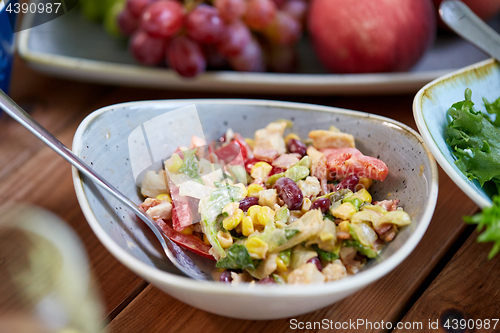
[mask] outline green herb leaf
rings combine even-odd
[[[289,266],[290,262],[291,254],[292,250],[290,247],[289,249],[282,251],[278,254],[278,256],[283,262],[286,266]]]
[[[359,253],[368,257],[369,258],[373,258],[377,257],[378,253],[378,252],[370,248],[364,246],[357,240],[344,240],[344,244],[342,244],[346,247],[354,247]]]
[[[477,231],[479,232],[485,230],[478,236],[477,241],[482,243],[489,242],[494,242],[493,248],[491,250],[488,256],[489,259],[493,258],[500,250],[500,195],[493,196],[493,205],[489,207],[484,208],[482,212],[475,215],[471,217],[468,216],[464,217],[464,221],[469,224],[477,224]]]
[[[295,229],[286,229],[285,232],[285,236],[287,240],[291,238],[297,234],[298,232],[299,234],[299,230]]]
[[[191,178],[201,183],[203,183],[200,176],[198,162],[195,154],[197,149],[195,147],[195,149],[183,151],[184,156],[183,163],[179,171],[182,172]]]
[[[245,246],[241,244],[233,244],[228,250],[225,258],[220,259],[216,264],[216,268],[237,269],[255,269],[254,263],[253,263],[249,253]]]
[[[337,253],[331,252],[327,252],[319,248],[317,244],[313,244],[312,246],[313,248],[318,254],[321,259],[325,261],[331,262],[339,258],[339,256]]]

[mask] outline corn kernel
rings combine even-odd
[[[257,221],[254,220],[254,223],[257,224],[265,226],[269,224],[270,224],[274,223],[274,219],[275,211],[270,208],[266,206],[262,206],[264,207],[260,207],[259,213],[257,215]]]
[[[223,219],[223,227],[227,230],[232,230],[236,228],[240,223],[245,215],[241,209],[237,208],[232,215],[227,217]]]
[[[178,172],[180,168],[181,168],[183,164],[183,160],[181,158],[178,154],[174,153],[166,162],[165,160],[165,167],[171,172]]]
[[[345,232],[349,233],[350,231],[349,222],[347,221],[342,221],[337,227],[337,231],[344,232]]]
[[[257,237],[250,237],[246,242],[245,246],[250,254],[257,258],[262,259],[266,258],[265,257],[269,247],[268,244],[261,239]]]
[[[329,232],[321,232],[319,235],[320,240],[323,242],[329,241],[333,239],[334,237],[333,233]]]
[[[258,217],[257,217],[260,212],[261,206],[257,205],[256,205],[249,207],[249,208],[247,212],[247,216],[250,217],[253,223],[258,223]]]
[[[179,231],[183,234],[188,235],[192,235],[193,233],[193,229],[194,231],[193,225],[191,225],[187,227],[181,231]]]
[[[309,198],[305,198],[304,197],[302,206],[301,210],[304,212],[305,212],[309,211],[312,204],[311,200]]]
[[[239,202],[230,202],[223,208],[222,213],[226,213],[228,216],[232,216],[234,213],[239,207]]]
[[[241,224],[242,224],[242,233],[244,236],[248,236],[254,232],[254,228],[252,218],[249,216],[245,217],[244,217]]]
[[[248,191],[247,196],[250,197],[259,197],[259,192],[264,190],[265,189],[261,186],[257,184],[250,184],[247,189]]]
[[[264,181],[267,180],[268,176],[272,169],[271,165],[265,162],[258,162],[252,167],[251,174],[252,178],[256,179],[260,179]]]
[[[287,271],[287,267],[286,265],[280,257],[277,257],[276,260],[277,267],[277,271],[281,273]]]
[[[357,212],[356,207],[351,203],[347,202],[342,204],[331,212],[334,217],[344,219],[342,220],[347,220],[353,215]]]
[[[356,186],[356,190],[359,190],[363,188],[367,190],[372,186],[373,182],[373,180],[369,178],[361,177],[360,178],[358,183]]]
[[[253,150],[255,147],[255,140],[250,138],[245,138],[245,141],[249,147]]]
[[[286,135],[285,139],[284,137],[285,144],[288,144],[288,141],[292,139],[301,140],[299,136],[294,133],[289,133],[291,134]]]
[[[204,233],[203,236],[203,241],[206,245],[210,245],[210,243],[206,235]]]
[[[219,232],[218,230],[217,237],[219,242],[222,248],[229,248],[233,243],[233,239],[230,233],[228,232],[223,232],[221,229]]]
[[[168,201],[170,203],[172,202],[171,198],[169,194],[160,194],[155,198],[161,201]]]
[[[351,196],[350,195],[349,200],[351,200],[355,198],[357,198],[362,201],[365,202],[370,202],[371,204],[372,199],[371,195],[369,193],[366,189],[362,188]]]

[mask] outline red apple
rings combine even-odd
[[[436,18],[432,0],[312,0],[308,18],[309,30],[316,53],[322,63],[329,71],[339,73],[357,73],[380,72],[405,71],[412,67],[432,44],[436,34]]]
[[[462,0],[472,11],[482,19],[486,21],[492,18],[500,12],[500,0]],[[440,5],[443,0],[433,0],[437,12]],[[439,26],[449,29],[443,21],[439,18]]]

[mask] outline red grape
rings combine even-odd
[[[169,65],[181,75],[187,77],[193,77],[205,71],[206,67],[206,60],[201,47],[198,43],[185,36],[177,36],[172,39],[167,48],[167,61]]]
[[[153,2],[153,0],[127,0],[126,4],[126,8],[131,14],[137,18],[139,18],[147,6]]]
[[[221,54],[228,57],[235,56],[241,53],[246,46],[251,40],[252,36],[250,31],[244,23],[240,21],[236,21],[227,27],[226,32],[222,40],[218,45],[218,49]]]
[[[186,21],[186,29],[190,38],[201,43],[208,44],[218,43],[223,37],[225,30],[225,25],[220,16],[217,8],[204,4],[200,4],[192,11],[189,14]]]
[[[138,18],[133,15],[132,14],[129,10],[125,9],[118,15],[117,22],[119,28],[121,33],[125,36],[130,36],[137,30],[139,25],[139,21]]]
[[[153,37],[164,38],[169,38],[175,35],[181,28],[184,22],[184,8],[179,2],[170,0],[161,0],[163,1],[152,2],[144,11],[141,17],[140,27]]]
[[[220,15],[222,19],[229,23],[242,18],[245,13],[247,9],[247,5],[246,0],[215,0],[214,5],[219,11]]]
[[[279,45],[292,45],[297,42],[301,35],[301,25],[293,17],[286,13],[280,11],[276,14],[275,18],[271,24],[267,26],[265,30],[265,34],[272,43]]]
[[[297,52],[293,46],[282,46],[272,45],[268,51],[268,57],[267,59],[270,70],[275,72],[284,73],[288,73],[295,72],[297,68],[298,61]]]
[[[304,23],[308,8],[308,3],[303,0],[289,0],[288,2],[284,4],[281,10],[296,19],[299,23],[303,24]]]
[[[277,9],[275,3],[271,0],[248,0],[247,11],[244,17],[246,24],[252,29],[258,31],[263,30],[267,26],[272,23],[275,17]]]
[[[129,48],[130,46],[130,51],[135,59],[140,63],[146,65],[156,65],[160,64],[164,60],[165,50],[165,42],[163,39],[151,37],[146,32],[138,30],[140,31],[135,32],[131,38]]]
[[[319,272],[320,271],[321,273],[322,269],[323,269],[320,261],[319,258],[315,257],[312,258],[307,261],[307,263],[311,263],[315,264]]]
[[[276,5],[279,8],[285,4],[287,0],[273,0],[273,1]]]
[[[203,50],[206,60],[207,64],[210,68],[219,69],[227,69],[228,65],[228,63],[225,57],[218,51],[216,46],[212,44],[208,45],[202,45]]]
[[[261,72],[265,70],[264,59],[262,50],[259,44],[255,39],[251,39],[249,43],[245,47],[240,54],[234,57],[230,57],[229,61],[233,69],[240,71],[257,72]]]

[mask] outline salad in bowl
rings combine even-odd
[[[141,192],[145,199],[140,208],[153,218],[172,241],[198,254],[216,260],[217,280],[228,283],[291,284],[307,284],[339,280],[356,273],[371,259],[376,258],[386,243],[392,241],[401,227],[411,224],[411,218],[402,208],[398,199],[374,201],[370,192],[373,182],[383,182],[389,171],[387,165],[377,158],[363,155],[355,146],[354,136],[332,126],[327,130],[319,129],[308,132],[308,138],[302,139],[288,129],[294,125],[289,121],[277,120],[256,131],[253,138],[244,138],[230,129],[217,141],[207,145],[203,139],[193,136],[189,147],[179,147],[173,155],[165,161],[163,171],[147,171],[141,185]]]

